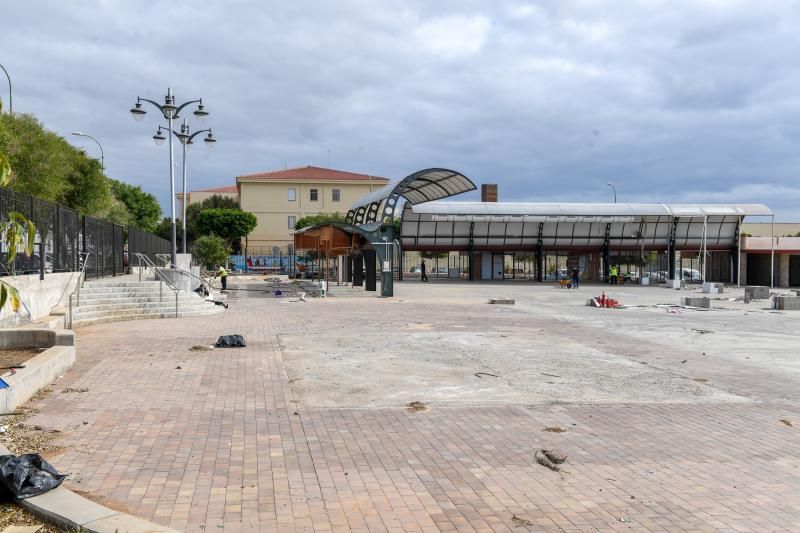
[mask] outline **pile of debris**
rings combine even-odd
[[[620,308],[623,306],[615,299],[606,297],[604,292],[598,297],[594,297],[587,300],[587,306],[602,308]]]

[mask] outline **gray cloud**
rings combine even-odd
[[[159,100],[170,85],[180,100],[202,97],[213,114],[209,123],[220,139],[213,153],[195,146],[188,161],[192,188],[229,184],[237,174],[308,164],[326,166],[328,150],[332,167],[395,177],[429,166],[452,166],[479,182],[499,182],[502,199],[608,201],[607,180],[615,181],[621,201],[765,202],[784,219],[799,220],[797,175],[800,168],[800,71],[795,58],[800,46],[800,11],[796,4],[776,1],[615,1],[587,0],[535,2],[416,2],[404,1],[276,2],[238,1],[201,3],[99,1],[75,3],[51,1],[16,2],[4,7],[1,61],[14,77],[16,112],[32,112],[62,135],[78,128],[97,137],[104,145],[108,172],[115,178],[143,185],[168,205],[167,147],[155,147],[150,138],[159,122],[154,112],[137,124],[127,114],[137,95]]]

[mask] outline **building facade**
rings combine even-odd
[[[285,255],[292,244],[295,222],[306,216],[327,213],[339,213],[344,216],[354,201],[367,193],[384,187],[390,180],[382,177],[311,166],[302,167],[237,176],[235,186],[189,192],[189,205],[216,194],[230,195],[238,200],[242,209],[255,215],[258,221],[256,228],[247,238],[246,242],[249,254],[271,254],[276,247]]]

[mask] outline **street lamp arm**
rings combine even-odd
[[[137,101],[140,102],[144,101],[149,103],[153,105],[157,108],[163,113],[163,109],[162,105],[161,105],[155,101],[145,98],[137,97]]]
[[[206,129],[205,129],[194,132],[193,134],[189,136],[187,140],[187,144],[190,144],[195,137],[202,133],[208,132],[212,132],[210,128]]]
[[[93,140],[98,146],[100,150],[101,154],[101,161],[105,160],[104,159],[104,153],[103,148],[100,142],[95,138],[90,135],[84,133],[82,136],[87,137]]]
[[[12,84],[10,76],[5,68],[1,63],[0,65],[0,69],[2,69],[6,76],[8,80],[9,92],[9,112],[12,116],[13,114],[13,103],[12,88]]]
[[[193,104],[194,103],[201,103],[203,99],[198,99],[196,100],[192,100],[188,101],[177,107],[173,118],[178,118],[180,111],[189,105]]]

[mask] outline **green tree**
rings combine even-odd
[[[4,219],[0,220],[0,238],[7,249],[6,261],[9,265],[13,265],[18,249],[23,248],[25,253],[29,255],[33,252],[36,230],[35,225],[17,212],[9,212]],[[0,279],[0,310],[9,302],[13,311],[17,312],[21,302],[17,288]],[[8,158],[2,150],[0,150],[0,187],[7,187],[12,179],[11,167]],[[0,113],[2,113],[2,106],[0,102]]]
[[[295,230],[297,230],[319,224],[335,222],[345,222],[345,217],[337,212],[335,213],[322,213],[303,217],[298,220],[295,225]]]
[[[206,269],[212,270],[218,265],[225,265],[230,254],[230,250],[222,238],[214,235],[199,237],[194,244],[193,249],[193,254],[197,261],[204,265]]]
[[[118,181],[110,179],[111,190],[115,198],[124,205],[130,215],[130,223],[140,228],[150,232],[154,232],[158,226],[161,215],[161,208],[155,196],[149,193],[144,192],[141,186],[134,186]]]
[[[233,241],[249,234],[257,226],[257,218],[251,213],[246,212],[239,209],[228,209],[214,208],[201,211],[197,216],[197,230],[200,235],[215,235],[225,240],[227,246],[230,247]]]
[[[199,235],[197,228],[197,217],[200,212],[207,209],[217,208],[230,209],[240,209],[238,202],[231,198],[215,194],[199,203],[189,204],[186,209],[186,218],[187,242],[193,242]]]
[[[31,114],[2,114],[0,118],[0,152],[5,153],[11,166],[14,170],[14,180],[8,185],[13,190],[30,194],[49,201],[62,201],[70,188],[68,177],[74,162],[68,143],[61,137],[44,129],[43,125]]]
[[[61,136],[48,130],[32,115],[19,114],[11,115],[0,115],[0,151],[6,154],[14,173],[14,180],[8,185],[11,189],[74,208],[81,213],[100,217],[109,214],[117,220],[127,221],[127,206],[115,204],[109,179],[105,176],[98,160],[90,157],[82,150],[71,145]]]

